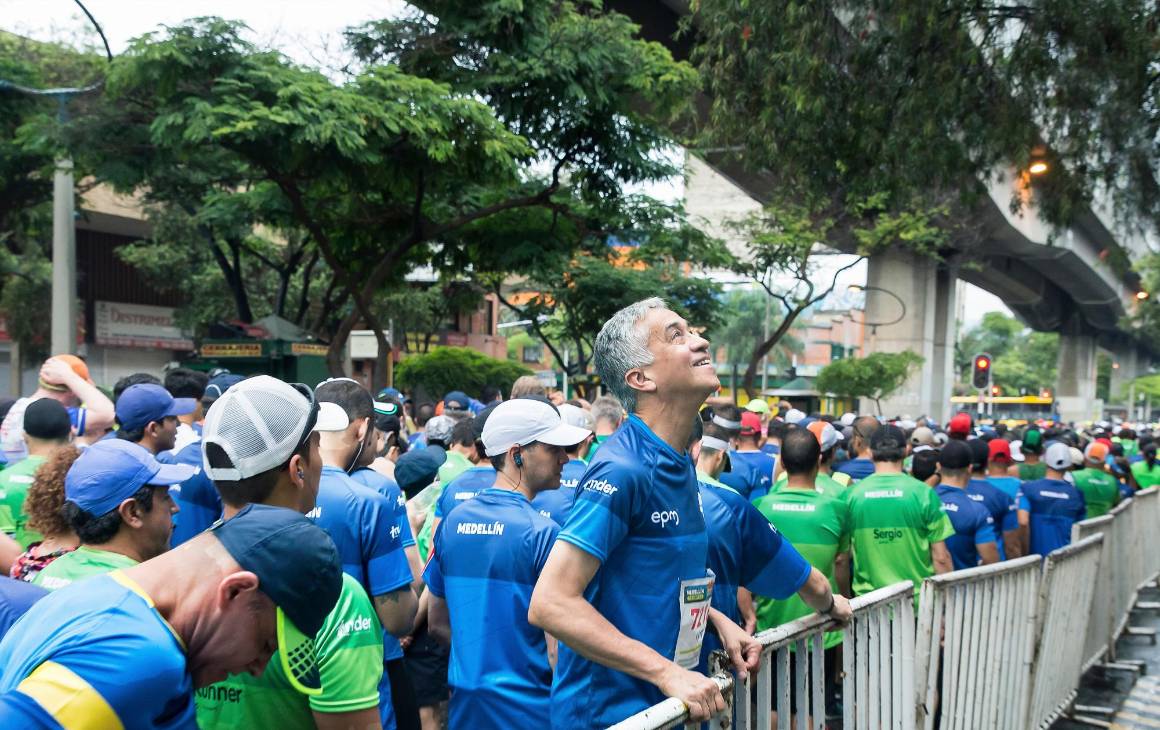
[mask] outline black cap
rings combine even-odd
[[[23,429],[26,435],[43,440],[66,440],[70,435],[72,426],[70,417],[65,407],[57,401],[51,398],[41,398],[28,405],[24,414]]]
[[[398,459],[396,463],[394,477],[400,488],[409,499],[433,482],[437,476],[439,467],[446,461],[446,453],[442,447],[430,445],[424,448],[409,451]]]
[[[966,442],[971,454],[971,464],[973,468],[985,468],[989,459],[989,447],[986,441],[979,439],[971,439]]]
[[[216,524],[211,530],[238,564],[259,577],[259,587],[305,636],[312,637],[318,633],[325,619],[337,603],[342,585],[342,570],[336,547],[328,535],[300,513],[289,509],[251,503],[231,519]]]
[[[964,469],[969,467],[972,463],[972,449],[967,442],[959,440],[950,440],[946,445],[942,447],[939,457],[939,464],[943,467],[949,469]]]
[[[890,449],[905,449],[907,442],[905,434],[901,429],[893,425],[880,425],[873,433],[870,440],[871,451]]]

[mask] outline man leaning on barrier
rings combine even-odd
[[[685,448],[700,404],[719,387],[706,340],[690,330],[687,323],[655,297],[624,308],[607,321],[596,338],[594,359],[599,375],[632,415],[599,449],[582,479],[571,514],[546,562],[531,598],[529,620],[561,641],[552,694],[552,728],[606,727],[670,696],[684,700],[693,720],[705,719],[726,706],[716,683],[695,671],[705,630],[711,623],[740,674],[756,667],[761,645],[710,605],[714,578],[707,568],[707,532],[699,503],[696,473]]]

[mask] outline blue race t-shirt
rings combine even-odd
[[[965,491],[969,498],[985,507],[993,522],[993,527],[997,538],[996,542],[1000,560],[1006,560],[1006,554],[1003,533],[1013,531],[1018,529],[1017,503],[1014,499],[985,479],[970,479]]]
[[[558,525],[562,527],[565,523],[570,512],[575,499],[576,489],[582,476],[589,465],[581,459],[571,459],[562,468],[559,488],[538,493],[531,504],[539,513],[553,520]]]
[[[772,483],[773,472],[777,462],[776,458],[760,451],[730,451],[729,456],[735,470],[746,475],[747,488],[744,492],[737,490],[742,496],[751,501],[761,498],[767,494]],[[739,469],[738,465],[744,465],[744,470]]]
[[[403,549],[416,545],[406,510],[406,499],[397,483],[393,480],[368,467],[364,467],[356,470],[349,475],[352,480],[374,490],[386,498],[389,503],[394,506],[395,519],[400,531]],[[398,639],[388,632],[384,630],[384,663],[403,658],[404,654]]]
[[[762,452],[775,457],[779,455],[780,451],[779,446],[768,442],[761,447]]]
[[[571,514],[558,538],[596,557],[602,563],[585,591],[586,599],[620,632],[651,647],[664,657],[675,658],[682,613],[682,581],[702,581],[706,578],[708,541],[694,467],[688,454],[678,452],[657,436],[634,414],[600,447],[582,479]],[[607,727],[665,698],[653,684],[590,661],[561,644],[552,693],[552,728]]]
[[[1045,478],[1023,483],[1018,508],[1029,513],[1030,551],[1043,556],[1070,543],[1071,529],[1073,524],[1086,518],[1086,501],[1077,488],[1063,480]]]
[[[940,485],[935,488],[955,531],[954,535],[946,539],[945,543],[956,570],[975,567],[979,564],[980,557],[976,546],[980,544],[993,543],[997,540],[992,518],[983,504],[975,501],[961,488],[944,485]]]
[[[400,526],[395,504],[376,491],[359,483],[337,466],[323,465],[316,508],[306,515],[329,534],[337,549],[344,572],[359,581],[372,598],[409,587],[413,579],[403,546],[403,530]],[[393,728],[395,724],[388,682],[380,682],[380,712],[383,728]],[[384,638],[384,653],[388,644]]]
[[[87,727],[120,728],[127,730],[197,730],[196,713],[184,645],[140,588],[120,570],[63,587],[38,602],[34,613],[21,618],[0,644],[0,728],[70,728],[79,717]]]
[[[456,505],[473,498],[481,491],[494,485],[496,478],[496,471],[489,465],[478,465],[464,471],[446,485],[436,503],[435,514],[436,518],[444,519]]]
[[[1022,485],[1022,481],[1016,477],[1004,476],[988,476],[987,481],[1004,493],[1016,501],[1020,488]]]
[[[201,439],[188,444],[175,454],[167,451],[158,455],[157,460],[161,463],[190,465],[197,470],[190,478],[169,488],[170,494],[180,509],[173,517],[174,528],[171,537],[171,547],[175,548],[209,528],[221,517],[223,508],[219,492],[204,471]]]
[[[711,605],[736,623],[740,623],[741,616],[737,601],[737,588],[743,587],[756,594],[781,600],[790,597],[804,585],[812,570],[811,566],[755,506],[731,488],[700,482],[698,486],[708,535],[708,566],[715,576]],[[722,647],[714,632],[707,630],[701,654],[701,671],[706,670],[709,653]]]
[[[430,593],[446,600],[452,635],[448,680],[451,690],[448,727],[506,730],[510,728],[550,728],[552,671],[548,661],[545,633],[526,620],[532,592],[559,530],[556,523],[538,513],[521,493],[490,487],[454,510],[440,525],[435,535],[433,555],[424,574]]]
[[[873,474],[874,470],[873,460],[861,458],[856,458],[844,462],[836,466],[834,470],[848,475],[855,482],[865,478]]]
[[[43,588],[21,580],[17,580],[6,576],[0,576],[0,641],[8,631],[29,609],[35,603],[47,595],[48,591]]]

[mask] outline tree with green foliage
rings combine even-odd
[[[418,264],[458,272],[471,268],[502,274],[535,271],[548,256],[599,246],[619,228],[654,228],[650,206],[635,205],[621,191],[625,185],[664,178],[675,171],[659,152],[671,142],[663,123],[686,105],[697,80],[689,65],[674,62],[663,46],[639,40],[632,23],[591,3],[536,1],[521,3],[437,3],[404,19],[373,23],[349,33],[358,72],[338,82],[243,41],[239,24],[204,18],[135,40],[110,71],[108,113],[101,121],[100,175],[124,188],[164,190],[174,204],[184,204],[213,241],[242,237],[257,223],[280,232],[297,231],[317,251],[349,299],[332,332],[328,360],[332,371],[341,372],[341,351],[351,330],[360,320],[377,334],[380,378],[389,348],[375,298],[402,285],[404,275]]]
[[[768,306],[770,322],[775,326],[786,315],[782,307],[769,307],[771,298],[763,291],[733,289],[725,295],[718,319],[719,325],[706,333],[714,349],[723,346],[726,351],[726,358],[729,363],[748,363],[755,348],[760,345],[766,330],[766,315]],[[783,335],[771,351],[771,362],[776,370],[790,367],[793,355],[804,353],[804,342],[791,331]],[[802,328],[799,322],[794,328]]]
[[[897,391],[924,360],[921,356],[911,351],[894,353],[877,352],[860,358],[852,357],[834,361],[822,368],[815,380],[815,386],[821,392],[841,397],[858,398],[868,398],[874,401],[878,415],[882,415],[880,401]]]
[[[421,389],[433,400],[453,390],[460,390],[477,397],[485,385],[495,385],[505,393],[509,392],[515,380],[522,376],[532,374],[531,370],[517,363],[488,357],[471,348],[457,347],[435,347],[427,353],[408,356],[399,363],[395,372],[397,386],[406,389]]]
[[[474,282],[450,280],[438,282],[425,288],[421,286],[411,286],[378,298],[375,303],[382,321],[391,320],[396,340],[395,347],[405,353],[427,353],[442,330],[446,329],[449,322],[460,316],[467,316],[477,310],[485,294],[484,289]]]
[[[834,219],[839,230],[858,226],[866,204],[888,216],[950,214],[950,221],[984,199],[985,183],[1009,169],[1027,170],[1034,155],[1042,158],[1050,172],[1034,179],[1037,207],[1050,223],[1067,224],[1087,207],[1097,192],[1108,191],[1121,223],[1156,230],[1160,215],[1160,104],[1160,74],[1156,73],[1158,6],[1145,0],[1006,2],[995,0],[871,0],[854,4],[833,2],[697,0],[687,21],[708,97],[708,134],[713,148],[740,146],[740,160],[769,176],[778,191],[789,191],[815,213]]]
[[[956,346],[957,373],[962,383],[970,383],[974,357],[982,352],[992,355],[992,382],[999,387],[1002,395],[1037,394],[1044,389],[1054,389],[1056,383],[1059,346],[1059,334],[1052,332],[1037,332],[1030,330],[1015,318],[1000,312],[987,312],[977,325],[961,333]],[[973,391],[969,386],[958,389],[965,394]]]

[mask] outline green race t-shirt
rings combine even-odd
[[[75,550],[56,559],[33,577],[32,582],[50,591],[64,587],[78,580],[94,576],[106,574],[118,569],[129,568],[139,564],[136,560],[121,554],[110,551],[96,549],[83,545]]]
[[[808,562],[826,576],[834,591],[838,590],[834,578],[834,565],[837,554],[850,550],[849,507],[841,495],[822,483],[823,479],[833,483],[829,478],[819,474],[815,490],[781,488],[756,500],[754,504]],[[755,596],[758,629],[763,630],[783,624],[815,612],[795,593],[788,600],[777,600],[761,596]],[[839,632],[827,632],[822,645],[828,649],[841,643],[843,633]]]
[[[454,450],[448,450],[446,453],[446,461],[438,468],[438,478],[440,484],[447,484],[468,469],[474,466],[468,457]]]
[[[26,531],[25,526],[27,519],[24,508],[24,502],[37,470],[47,459],[43,456],[29,456],[0,472],[0,531],[9,534],[26,550],[31,543],[41,540],[42,536],[38,533]]]
[[[1035,464],[1028,464],[1024,463],[1019,465],[1018,470],[1019,478],[1023,481],[1032,481],[1046,478],[1047,468],[1045,463],[1040,462]]]
[[[838,498],[843,498],[848,488],[849,476],[841,473],[830,475],[819,473],[816,478],[815,483],[816,487],[824,491],[827,495]],[[788,481],[788,473],[782,472],[774,486],[772,491],[779,491],[785,488]],[[843,477],[848,481],[844,484],[837,479],[837,475]],[[757,499],[753,504],[757,504]]]
[[[1083,494],[1087,508],[1087,518],[1089,519],[1106,514],[1118,503],[1120,496],[1118,483],[1114,476],[1101,470],[1092,468],[1086,468],[1072,473],[1076,488]]]
[[[1131,464],[1130,469],[1135,478],[1138,485],[1139,489],[1143,489],[1160,484],[1160,461],[1156,462],[1150,470],[1146,461],[1140,461],[1135,463]]]
[[[935,490],[906,474],[874,474],[860,481],[847,491],[847,500],[849,504],[854,568],[852,586],[855,596],[905,580],[913,580],[916,598],[923,579],[934,574],[929,545],[954,535],[954,529]]]
[[[258,678],[247,674],[230,675],[226,680],[197,690],[195,694],[198,724],[202,729],[273,728],[280,730],[314,730],[315,724],[312,713],[343,713],[379,707],[378,686],[383,673],[383,652],[382,629],[369,597],[356,579],[344,573],[339,600],[315,638],[315,653],[322,681],[323,693],[310,698],[296,691],[286,677],[277,653],[272,656],[264,672]]]

